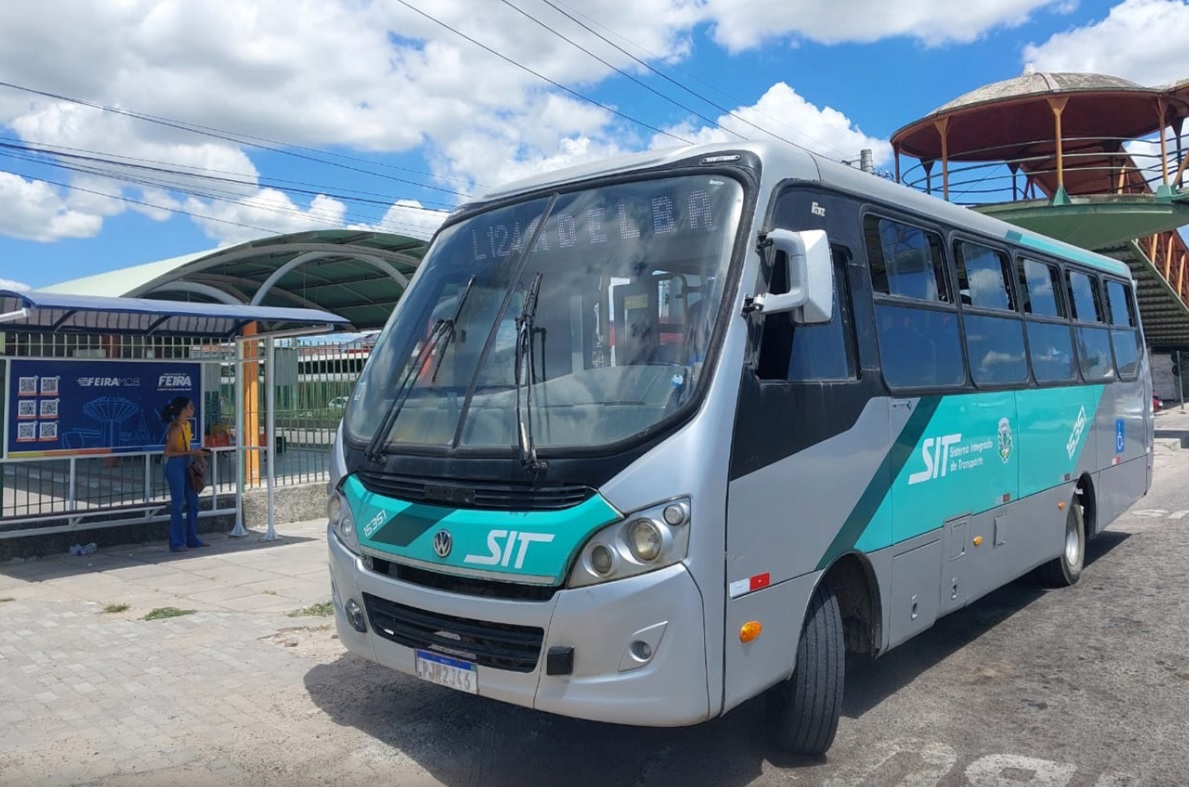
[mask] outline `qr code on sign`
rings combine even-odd
[[[43,418],[57,418],[60,399],[40,400],[40,416]]]
[[[43,422],[39,424],[40,428],[39,433],[39,440],[44,441],[57,441],[58,424],[55,422]]]
[[[57,395],[59,391],[59,381],[60,377],[42,377],[40,381],[40,391],[42,395]]]
[[[16,438],[18,442],[27,441],[31,441],[36,439],[36,423],[22,423],[18,425]]]
[[[26,395],[36,395],[37,392],[38,376],[31,376],[29,377],[20,377],[18,381],[18,394],[23,396]]]
[[[18,411],[17,415],[18,419],[32,419],[37,417],[37,402],[34,400],[23,400],[18,402]]]

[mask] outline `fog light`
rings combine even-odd
[[[643,662],[648,661],[652,656],[653,652],[652,648],[648,643],[641,640],[637,640],[632,642],[629,649],[632,656],[637,660]]]
[[[614,564],[614,555],[611,549],[607,546],[601,543],[593,546],[590,552],[590,560],[591,568],[599,575],[604,576],[608,574],[612,571]]]
[[[646,562],[654,561],[660,554],[663,544],[663,538],[658,526],[648,519],[640,519],[630,524],[628,532],[628,545],[633,555],[639,560]]]
[[[688,517],[688,507],[683,503],[675,503],[664,508],[663,517],[666,523],[674,527],[680,526],[686,522]]]
[[[357,631],[361,633],[367,633],[367,627],[364,612],[355,599],[351,599],[346,602],[344,609],[346,617],[351,626]]]

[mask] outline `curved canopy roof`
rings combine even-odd
[[[341,316],[359,331],[382,327],[425,253],[429,241],[403,236],[366,231],[325,230],[270,237],[232,247],[188,255],[83,278],[44,288],[42,292],[116,296],[203,303],[245,304],[325,310]]]
[[[1146,87],[1122,78],[1092,73],[1030,73],[975,89],[893,133],[891,144],[904,154],[923,160],[941,159],[942,141],[937,122],[947,120],[947,156],[952,160],[1006,160],[1039,153],[1053,146],[1054,114],[1049,99],[1067,99],[1062,115],[1062,135],[1067,141],[1066,150],[1076,149],[1078,138],[1093,138],[1099,147],[1104,139],[1116,139],[1118,143],[1152,134],[1162,126],[1159,105],[1161,98],[1168,103],[1168,115],[1174,119],[1189,116],[1189,91],[1182,87]]]
[[[267,332],[318,327],[324,330],[343,327],[344,319],[324,311],[308,309],[197,303],[178,304],[154,300],[43,292],[26,292],[0,289],[0,324],[25,331],[104,333],[113,334],[204,336],[226,338],[236,335],[249,323],[258,323]]]

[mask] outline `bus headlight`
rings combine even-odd
[[[653,562],[660,554],[663,547],[663,536],[657,524],[648,519],[637,519],[628,524],[627,537],[628,547],[634,557],[643,562]]]
[[[356,554],[360,553],[359,543],[354,520],[350,507],[340,491],[336,490],[331,493],[327,503],[327,513],[330,523],[344,545],[351,551]]]
[[[624,519],[593,534],[584,547],[567,580],[567,587],[581,587],[624,578],[656,570],[681,561],[687,556],[689,537],[689,500],[664,502],[635,512]]]

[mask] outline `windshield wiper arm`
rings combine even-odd
[[[476,276],[472,275],[461,293],[453,315],[446,322],[444,328],[444,335],[439,344],[438,356],[430,381],[435,382],[446,351],[455,334],[457,321],[476,280]]]
[[[517,337],[515,347],[515,370],[517,433],[522,465],[533,474],[547,470],[547,463],[540,461],[537,457],[533,438],[531,401],[533,384],[535,380],[535,363],[533,349],[534,324],[543,274],[539,271],[534,277],[525,296],[521,311],[516,320]],[[522,374],[527,371],[527,384],[525,388],[524,407],[522,412],[521,403]]]
[[[453,315],[446,319],[439,319],[434,325],[426,341],[413,359],[400,382],[393,400],[386,411],[380,425],[367,446],[364,456],[376,463],[383,462],[384,452],[379,448],[384,444],[413,388],[417,377],[424,369],[433,352],[441,348],[431,379],[435,379],[443,359],[445,350],[454,334],[456,324],[466,300],[472,290],[476,277],[472,275],[460,296]]]

